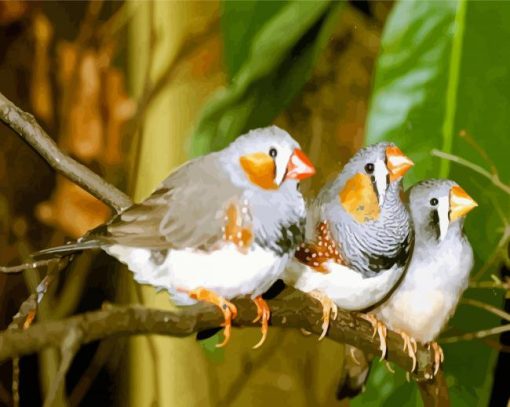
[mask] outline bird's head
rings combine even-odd
[[[242,181],[265,190],[278,190],[282,184],[288,181],[293,182],[298,182],[315,174],[315,169],[309,158],[301,150],[298,143],[285,131],[275,126],[253,130],[235,140],[228,149],[234,156],[234,164],[239,166]]]
[[[340,189],[338,196],[344,209],[359,221],[376,219],[384,203],[388,188],[391,184],[399,182],[405,174],[414,164],[395,144],[386,142],[381,142],[364,148],[358,151],[345,166],[339,178]]]
[[[410,191],[409,198],[411,213],[416,230],[416,234],[423,233],[433,236],[436,240],[440,242],[444,240],[449,229],[454,225],[461,227],[463,220],[470,211],[478,205],[456,182],[444,179],[430,179],[419,183],[412,187]]]

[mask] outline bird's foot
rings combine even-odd
[[[381,354],[380,361],[384,360],[386,356],[387,350],[386,338],[387,334],[387,329],[385,325],[380,321],[372,314],[366,314],[360,313],[360,317],[368,321],[372,325],[373,329],[373,333],[372,337],[375,337],[376,334],[378,334],[380,345]]]
[[[444,354],[442,349],[438,343],[437,342],[433,342],[428,346],[429,350],[431,346],[434,352],[434,377],[439,371],[439,369],[441,365],[444,361]]]
[[[408,356],[411,358],[412,362],[412,368],[410,372],[412,373],[415,371],[417,364],[416,354],[417,348],[417,344],[416,340],[412,337],[411,337],[404,332],[399,330],[395,331],[400,335],[404,342],[403,351],[407,351]]]
[[[356,355],[356,348],[353,346],[349,346],[349,348],[350,356],[355,363],[356,365],[361,366],[361,362],[358,359]]]
[[[256,349],[260,347],[265,341],[267,335],[268,329],[268,322],[270,318],[270,309],[267,303],[261,296],[257,296],[253,301],[257,307],[257,317],[253,321],[254,323],[260,320],[261,322],[261,328],[262,336],[260,340],[252,349]]]
[[[385,365],[387,370],[394,375],[395,371],[391,365],[392,364],[388,361],[385,361]]]
[[[216,305],[222,311],[224,318],[224,322],[222,325],[224,328],[224,341],[216,345],[216,347],[222,347],[226,345],[229,340],[231,331],[232,319],[235,319],[237,315],[237,309],[235,305],[227,300],[211,291],[204,288],[200,288],[193,290],[189,291],[188,294],[191,298],[201,301],[207,302]]]
[[[323,339],[327,333],[329,326],[330,318],[336,319],[338,314],[338,310],[337,306],[328,296],[317,290],[314,290],[309,293],[310,296],[320,302],[322,307],[323,312],[322,321],[322,331],[319,337],[319,341]]]

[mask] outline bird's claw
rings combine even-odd
[[[441,365],[444,361],[444,353],[442,349],[438,343],[437,342],[433,342],[432,341],[431,346],[434,352],[434,377],[439,371],[439,369]]]
[[[217,306],[222,312],[224,317],[224,321],[221,325],[224,329],[224,340],[220,343],[215,346],[219,348],[224,346],[228,343],[230,336],[231,332],[232,320],[237,317],[237,309],[235,305],[222,297],[217,295],[213,292],[203,288],[197,288],[199,289],[192,290],[187,293],[192,298],[197,300],[211,303]]]
[[[412,362],[412,367],[410,372],[412,373],[415,371],[417,364],[416,354],[417,348],[417,344],[416,340],[405,333],[406,332],[400,331],[396,331],[400,335],[404,342],[403,349],[403,351],[407,351],[408,356],[411,358]]]
[[[380,361],[382,361],[385,359],[387,351],[387,346],[386,342],[387,330],[386,326],[380,321],[372,314],[360,314],[361,318],[365,319],[371,324],[373,328],[373,332],[372,337],[374,338],[376,334],[378,334],[380,345],[381,354]]]
[[[331,317],[334,321],[338,315],[338,308],[336,304],[326,295],[319,291],[310,291],[310,296],[320,302],[322,307],[323,312],[322,321],[322,331],[319,337],[319,341],[323,339],[326,335],[328,330]]]
[[[260,320],[261,322],[261,328],[262,336],[258,343],[252,347],[253,349],[257,349],[264,343],[267,336],[268,328],[268,322],[270,318],[270,309],[266,301],[260,296],[259,296],[252,300],[257,307],[257,317],[253,321],[254,323]]]

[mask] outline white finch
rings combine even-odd
[[[74,243],[40,252],[35,257],[61,256],[87,249],[100,248],[127,265],[139,283],[148,284],[167,291],[177,305],[189,305],[201,300],[217,305],[224,314],[224,341],[218,346],[222,346],[229,340],[232,318],[236,317],[237,309],[229,300],[240,295],[250,295],[256,305],[262,326],[262,338],[256,346],[261,345],[266,337],[270,313],[269,308],[261,296],[280,276],[287,262],[302,239],[305,214],[304,200],[297,188],[299,181],[314,174],[315,169],[298,144],[287,132],[274,126],[251,131],[236,140],[224,149],[190,161],[180,167],[164,180],[154,193],[141,203],[134,205]]]
[[[416,365],[416,340],[423,343],[432,343],[435,357],[435,374],[437,372],[443,359],[442,349],[434,341],[453,313],[463,292],[467,288],[469,275],[473,265],[473,251],[463,231],[464,217],[478,204],[454,181],[439,179],[432,179],[418,183],[410,189],[409,198],[410,210],[415,229],[415,244],[411,260],[402,281],[387,300],[372,311],[381,322],[401,335],[404,341],[404,347],[413,361],[413,371]],[[353,397],[359,393],[368,376],[369,362],[359,350],[349,347],[346,353],[345,375],[337,393],[338,398]],[[356,353],[354,362],[351,351]]]
[[[364,310],[383,300],[400,279],[407,264],[413,243],[413,233],[408,212],[400,197],[402,176],[414,165],[393,143],[380,143],[360,149],[349,161],[335,180],[324,186],[309,210],[307,216],[305,243],[300,246],[284,275],[284,282],[310,294],[323,303],[323,332],[320,339],[327,333],[331,310],[335,316],[337,306],[347,310]],[[370,321],[379,332],[382,347],[384,328],[370,317]]]
[[[412,258],[402,282],[387,300],[373,311],[378,318],[390,328],[400,333],[404,340],[410,356],[416,365],[414,353],[415,340],[424,343],[433,342],[454,312],[462,294],[467,287],[470,272],[473,266],[473,252],[469,242],[463,231],[464,216],[478,205],[455,181],[440,179],[431,179],[416,184],[410,191],[410,209],[415,229],[415,245]],[[436,352],[436,373],[442,359],[442,352],[435,341],[432,345]]]

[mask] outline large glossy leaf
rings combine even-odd
[[[301,88],[308,78],[314,62],[332,29],[340,3],[321,0],[312,2],[290,1],[275,5],[268,5],[238,2],[225,4],[225,9],[223,29],[225,33],[225,52],[228,69],[234,74],[229,87],[215,95],[203,111],[193,134],[191,146],[191,155],[198,155],[221,148],[248,129],[268,125],[272,120],[292,99]],[[238,37],[245,39],[248,43],[238,41]],[[247,50],[238,50],[243,46]]]
[[[367,129],[367,143],[388,140],[395,141],[417,163],[409,177],[410,183],[429,177],[448,177],[457,180],[481,205],[467,218],[466,229],[478,260],[474,271],[489,257],[501,235],[499,227],[503,224],[494,207],[500,207],[503,213],[509,213],[509,200],[486,179],[470,170],[431,156],[431,149],[438,149],[459,155],[487,168],[488,164],[476,150],[458,134],[468,133],[493,161],[504,181],[510,181],[508,158],[510,140],[508,136],[510,105],[510,52],[499,44],[510,44],[510,4],[505,2],[472,2],[459,1],[401,1],[395,7],[385,29],[380,57],[377,66],[374,89]],[[478,341],[447,346],[445,369],[453,405],[487,405],[492,383],[492,375],[495,353]],[[397,401],[409,406],[411,399],[416,400],[416,389],[399,378],[385,372],[379,367],[375,371],[366,393],[355,401],[353,406],[376,400],[378,406],[389,399],[394,406]],[[484,312],[461,305],[456,316],[450,324],[452,331],[471,331],[496,325],[500,322]],[[471,291],[464,294],[501,306],[501,296],[494,292]]]
[[[253,38],[262,27],[286,5],[286,1],[268,1],[248,0],[236,1],[224,1],[222,4],[222,20],[221,18],[224,47],[224,59],[230,79],[234,78],[249,56],[250,49],[249,45],[253,43]]]

